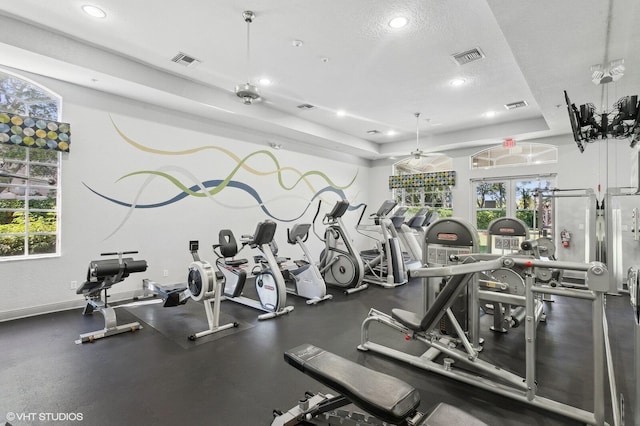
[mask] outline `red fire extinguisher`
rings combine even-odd
[[[568,230],[565,229],[560,233],[562,245],[565,249],[566,248],[570,247],[571,234],[570,233]]]

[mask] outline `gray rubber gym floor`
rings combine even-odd
[[[182,307],[164,308],[158,305],[117,308],[119,323],[140,320],[144,329],[80,345],[74,343],[79,334],[103,328],[102,315],[85,317],[77,310],[0,323],[0,419],[9,418],[12,425],[55,423],[16,420],[19,413],[81,413],[82,421],[56,423],[98,425],[269,425],[274,408],[288,410],[307,391],[328,391],[283,361],[283,352],[302,343],[311,343],[376,370],[396,376],[417,388],[422,396],[421,410],[427,410],[441,400],[457,406],[491,425],[573,425],[578,423],[565,418],[374,354],[357,352],[361,322],[371,307],[387,312],[394,307],[419,311],[422,291],[418,281],[395,289],[373,288],[347,297],[337,289],[329,289],[335,298],[317,306],[306,306],[303,300],[289,296],[288,302],[296,307],[291,314],[272,320],[257,322],[257,311],[229,302],[222,303],[222,321],[237,321],[242,325],[224,335],[193,343],[186,336],[205,327],[205,313],[202,305],[191,302]],[[539,393],[590,410],[592,405],[591,314],[588,302],[554,297],[555,302],[547,306],[548,322],[539,326],[538,373]],[[629,404],[633,401],[633,321],[628,296],[608,296],[608,318],[619,392]],[[485,348],[482,357],[510,368],[522,375],[524,351],[522,329],[512,329],[507,335],[496,335],[484,328]],[[188,330],[182,330],[174,324],[184,324]],[[626,417],[632,418],[628,407]],[[488,324],[491,317],[482,319]]]

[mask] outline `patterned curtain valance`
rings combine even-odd
[[[451,186],[455,185],[456,175],[456,171],[444,171],[440,172],[435,172],[390,176],[389,179],[389,189],[402,188],[431,187],[447,186]]]
[[[43,119],[22,116],[6,112],[0,112],[0,143],[27,147],[69,152],[70,148],[70,124],[59,122]]]

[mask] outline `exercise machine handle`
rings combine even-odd
[[[121,251],[119,252],[110,252],[100,253],[101,256],[122,255],[127,254],[136,254],[140,252],[136,251]]]

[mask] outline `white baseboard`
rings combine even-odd
[[[73,300],[38,306],[22,308],[18,309],[0,312],[0,322],[9,321],[29,317],[69,310],[82,308],[86,305],[86,301],[83,299],[76,299],[78,300]],[[112,294],[109,294],[109,302],[114,303],[131,300],[135,297],[141,297],[143,294],[141,290],[134,290],[130,291]]]

